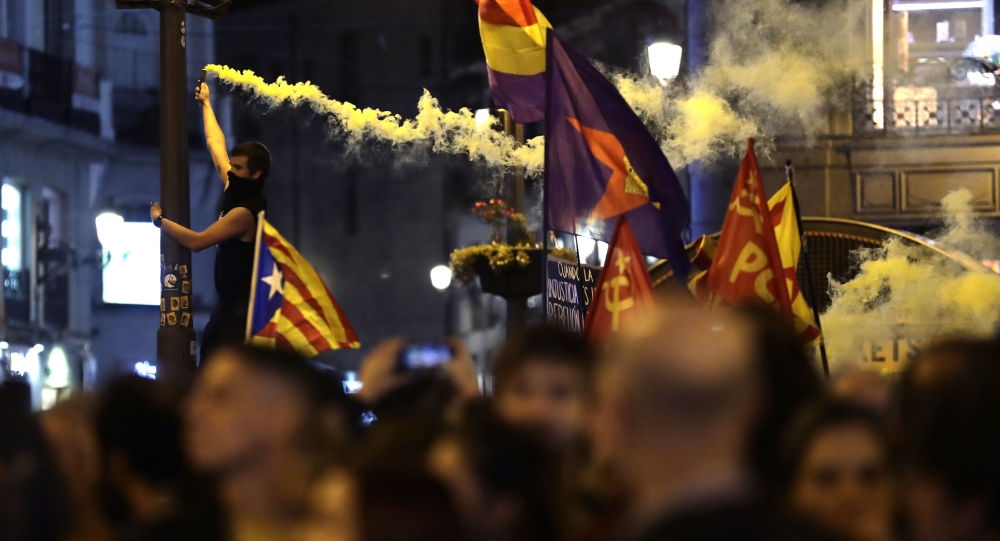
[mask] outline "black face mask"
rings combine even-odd
[[[241,177],[230,171],[228,175],[229,184],[225,191],[224,196],[227,203],[234,203],[244,201],[251,199],[263,197],[263,180]]]

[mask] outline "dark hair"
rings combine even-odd
[[[259,371],[286,381],[299,389],[302,397],[313,405],[330,399],[330,393],[343,393],[342,386],[333,384],[329,377],[323,377],[318,370],[308,362],[304,356],[293,350],[270,348],[247,344],[227,342],[219,345],[207,361],[209,363],[226,351],[234,355],[237,361]]]
[[[68,530],[72,517],[66,482],[62,476],[53,451],[45,437],[37,418],[23,408],[22,398],[28,383],[19,381],[9,380],[0,384],[0,538],[12,541],[56,541]]]
[[[448,411],[458,396],[458,391],[452,382],[442,375],[432,371],[412,373],[411,379],[383,395],[370,408],[376,418],[365,435],[362,453],[365,467],[387,470],[409,471],[422,469],[426,463],[427,454],[434,443],[446,428]]]
[[[331,370],[321,370],[296,351],[236,343],[222,343],[214,351],[207,361],[209,365],[220,355],[227,353],[252,370],[282,380],[296,389],[296,394],[304,403],[304,419],[297,441],[309,468],[315,473],[329,466],[347,463],[360,435],[360,420],[362,409],[346,395],[339,372]]]
[[[231,156],[243,156],[247,157],[247,167],[251,173],[256,172],[261,172],[260,180],[263,181],[268,177],[271,167],[271,156],[269,151],[266,146],[257,141],[250,141],[237,144],[231,150]]]
[[[764,393],[762,409],[749,437],[749,461],[765,490],[774,488],[778,470],[778,450],[781,438],[791,418],[803,405],[816,400],[824,394],[823,383],[800,341],[791,322],[768,305],[757,304],[747,304],[737,308],[736,312],[750,324],[753,332],[752,352],[755,368],[760,373]]]
[[[461,427],[455,432],[474,476],[487,499],[513,498],[517,503],[517,508],[521,514],[511,534],[511,538],[527,541],[542,541],[561,538],[558,531],[560,496],[559,485],[561,472],[556,457],[534,433],[505,423],[496,414],[489,401],[485,399],[473,402],[466,406]]]
[[[437,480],[425,473],[389,471],[364,470],[355,475],[357,500],[360,528],[360,540],[365,541],[460,541],[464,538],[459,518],[448,490]]]
[[[513,377],[529,362],[540,362],[566,364],[578,371],[585,380],[589,393],[597,360],[597,354],[593,347],[580,335],[550,324],[544,324],[529,328],[522,334],[506,343],[493,361],[494,394],[502,394]]]
[[[976,500],[987,507],[984,515],[992,528],[1000,529],[1000,450],[1000,394],[996,387],[1000,377],[1000,365],[997,361],[1000,346],[997,342],[979,341],[977,345],[963,361],[961,368],[911,396],[911,408],[903,413],[907,416],[903,438],[904,457],[909,468],[940,480],[949,493],[950,499],[959,504]]]
[[[188,468],[182,449],[180,433],[180,416],[177,397],[170,388],[161,383],[134,375],[129,375],[117,379],[108,385],[98,403],[96,417],[96,429],[102,460],[107,461],[112,452],[121,452],[127,460],[130,469],[143,480],[153,485],[160,486],[188,475]]]
[[[895,413],[903,425],[913,416],[914,409],[920,407],[923,395],[935,393],[951,384],[969,362],[988,353],[992,345],[990,341],[961,337],[953,337],[930,344],[921,351],[902,375],[898,392],[898,408]],[[923,376],[917,374],[924,371]],[[901,429],[906,430],[905,426]]]
[[[888,429],[884,421],[877,413],[866,407],[838,400],[822,400],[800,410],[788,425],[788,429],[781,440],[777,473],[777,479],[781,492],[787,495],[794,480],[810,447],[819,435],[828,430],[848,426],[857,426],[867,430],[882,450],[887,462],[892,456],[892,447]]]

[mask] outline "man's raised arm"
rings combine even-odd
[[[210,101],[210,92],[206,83],[200,82],[195,91],[195,98],[202,107],[204,130],[209,151],[221,179],[226,187],[228,187],[228,174],[231,167],[226,143],[225,136],[217,120]]]

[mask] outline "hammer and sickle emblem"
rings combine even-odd
[[[627,288],[631,285],[627,276],[615,276],[602,286],[606,308],[612,315],[612,331],[617,332],[620,327],[620,313],[634,307],[634,298],[630,297],[621,298],[621,288]]]

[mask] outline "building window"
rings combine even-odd
[[[358,173],[355,168],[350,168],[347,173],[347,187],[345,217],[347,231],[349,235],[357,235],[359,228],[359,198]]]
[[[128,12],[118,13],[119,16],[114,28],[114,32],[120,34],[140,36],[145,36],[150,33],[142,16],[136,13]]]
[[[47,0],[44,6],[45,34],[45,47],[47,52],[65,59],[72,59],[74,55],[75,42],[74,35],[74,26],[75,22],[73,17],[74,9],[73,0]]]
[[[995,63],[1000,52],[989,43],[980,39],[984,34],[993,34],[992,13],[983,1],[953,0],[924,1],[912,0],[894,0],[888,30],[894,70],[894,79],[902,86],[975,86],[983,84],[990,69],[978,69],[979,63],[983,61]]]
[[[340,60],[340,93],[341,99],[348,102],[357,103],[360,96],[360,78],[361,74],[360,63],[360,35],[356,32],[346,32],[341,35],[339,40]]]
[[[7,38],[9,34],[9,18],[10,8],[8,4],[8,0],[0,0],[0,38]]]
[[[40,211],[40,216],[47,224],[49,239],[52,244],[57,244],[63,242],[63,234],[64,230],[63,225],[64,214],[63,209],[63,196],[58,192],[49,188],[42,188],[41,192]]]
[[[427,35],[419,35],[418,49],[420,70],[420,77],[429,77],[433,74],[432,53],[432,43],[431,38]]]
[[[21,190],[8,182],[4,182],[0,194],[0,203],[2,203],[2,222],[0,226],[2,230],[2,251],[0,251],[0,258],[3,266],[12,271],[20,271],[23,267],[23,248],[22,209],[22,197]]]

